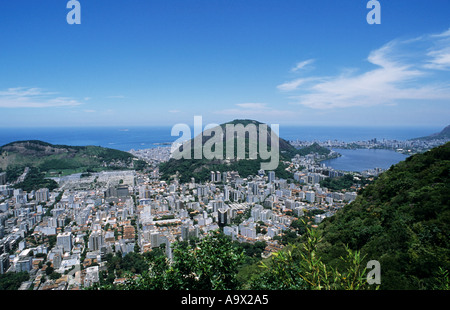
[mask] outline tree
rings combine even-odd
[[[49,265],[49,262],[47,265],[46,271],[45,269],[46,275],[50,275],[54,272],[54,268]]]
[[[0,290],[17,290],[20,286],[22,282],[29,280],[29,273],[27,272],[20,272],[16,273],[10,272],[8,272],[4,274],[0,274]]]
[[[61,274],[57,272],[53,271],[49,276],[50,279],[52,280],[56,280],[60,278],[61,278]]]
[[[178,289],[211,290],[236,289],[238,285],[236,277],[238,265],[243,258],[243,251],[233,246],[231,240],[219,232],[215,232],[201,240],[196,246],[189,245],[185,248],[181,247],[175,247],[173,263],[170,268],[167,274],[168,284],[169,288]]]
[[[263,271],[254,278],[251,282],[251,289],[277,289],[296,290],[300,289],[309,290],[345,290],[368,289],[369,287],[365,277],[365,268],[362,263],[364,258],[360,255],[359,251],[353,251],[347,248],[347,254],[340,259],[344,262],[345,269],[340,270],[335,267],[325,264],[322,258],[318,253],[318,247],[322,239],[317,230],[307,227],[306,236],[302,243],[289,245],[286,249],[273,254],[269,261],[260,264]]]
[[[109,285],[101,286],[100,289],[109,289],[146,290],[152,289],[199,290],[212,290],[237,289],[239,285],[237,279],[237,275],[239,263],[243,260],[243,251],[234,246],[229,238],[217,231],[212,233],[197,243],[193,245],[187,242],[180,243],[176,243],[173,250],[173,259],[170,265],[164,255],[148,255],[149,267],[139,275],[128,273],[126,284],[113,287]],[[165,252],[161,250],[160,254]]]

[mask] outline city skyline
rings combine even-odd
[[[68,25],[66,2],[8,1],[0,4],[0,31],[3,37],[0,52],[0,112],[3,118],[1,127],[102,126],[172,126],[178,123],[191,124],[195,115],[202,115],[205,123],[220,123],[235,119],[250,118],[270,124],[324,126],[366,125],[381,126],[447,126],[450,100],[450,25],[447,14],[450,4],[445,1],[412,1],[397,3],[381,1],[381,25],[368,25],[366,1],[235,1],[152,1],[148,2],[92,1],[78,0],[81,4],[81,25]]]

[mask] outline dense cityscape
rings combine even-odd
[[[52,191],[46,188],[28,192],[13,186],[26,178],[29,168],[25,168],[16,181],[7,183],[6,172],[0,173],[0,274],[26,272],[30,277],[20,285],[19,290],[73,290],[87,288],[100,281],[99,276],[106,268],[108,254],[124,256],[131,252],[143,253],[158,249],[163,250],[168,260],[172,258],[172,245],[176,242],[202,238],[212,231],[222,229],[223,233],[236,241],[246,243],[264,242],[265,247],[260,257],[266,258],[283,248],[280,237],[291,230],[291,224],[306,213],[313,215],[309,218],[312,228],[356,198],[360,184],[353,182],[352,187],[344,190],[332,190],[321,186],[321,181],[349,174],[343,171],[338,171],[321,163],[326,158],[339,156],[333,150],[328,157],[315,153],[304,156],[297,155],[289,162],[285,162],[292,177],[290,181],[277,177],[274,171],[261,171],[257,174],[245,177],[234,171],[211,171],[209,182],[198,182],[193,177],[189,183],[181,183],[176,179],[169,183],[160,179],[159,165],[170,160],[170,147],[160,146],[142,150],[130,150],[130,153],[147,162],[151,168],[144,172],[132,170],[98,172],[86,174],[75,174],[53,178],[58,184],[58,188]],[[422,142],[414,144],[396,141],[378,143],[376,139],[366,142],[347,143],[327,141],[319,144],[329,147],[391,147],[398,150],[416,147],[430,148],[443,141]],[[385,170],[374,167],[374,169],[351,174],[354,181],[364,178],[369,181]],[[312,142],[290,141],[297,147],[307,146]],[[114,284],[126,280],[114,277]]]
[[[438,139],[431,139],[427,140],[423,139],[398,140],[388,139],[378,139],[374,138],[366,141],[356,141],[348,142],[335,140],[319,141],[305,141],[295,140],[289,142],[296,147],[302,147],[310,145],[313,143],[317,143],[322,146],[329,148],[354,149],[384,149],[393,150],[399,153],[410,155],[417,153],[423,152],[432,148],[443,144],[447,142],[448,138],[443,137]]]
[[[201,238],[210,231],[223,227],[223,232],[234,240],[252,243],[263,241],[267,244],[261,257],[267,257],[282,247],[278,237],[290,228],[291,223],[307,210],[317,210],[312,221],[317,224],[356,197],[356,187],[344,192],[334,192],[320,186],[319,182],[326,178],[343,174],[319,163],[320,156],[316,154],[294,157],[288,166],[295,182],[279,179],[274,172],[263,173],[245,178],[234,171],[223,173],[212,171],[210,181],[205,183],[194,180],[187,184],[173,182],[169,184],[159,179],[158,163],[168,161],[170,154],[168,147],[159,147],[150,150],[132,151],[146,159],[155,168],[147,174],[134,171],[117,171],[93,173],[88,176],[77,174],[55,179],[60,187],[52,192],[45,188],[29,192],[12,188],[12,184],[6,184],[5,172],[1,174],[0,234],[1,272],[27,272],[32,276],[19,287],[23,290],[76,289],[87,287],[99,281],[99,274],[104,268],[106,254],[138,252],[142,253],[163,246],[166,256],[170,260],[172,243],[193,237]],[[24,178],[27,171],[20,178]]]

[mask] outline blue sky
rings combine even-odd
[[[112,126],[192,124],[194,115],[202,115],[204,123],[219,123],[237,118],[251,118],[271,124],[290,125],[306,125],[443,126],[450,124],[450,2],[446,0],[421,1],[415,0],[403,1],[381,0],[381,25],[369,25],[366,20],[368,0],[181,0],[129,0],[125,1],[81,0],[81,25],[70,25],[66,22],[67,0],[13,0],[0,2],[0,127],[61,126]]]

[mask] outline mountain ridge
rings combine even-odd
[[[410,139],[412,140],[424,140],[443,139],[450,139],[450,125],[447,126],[439,132],[427,136]]]

